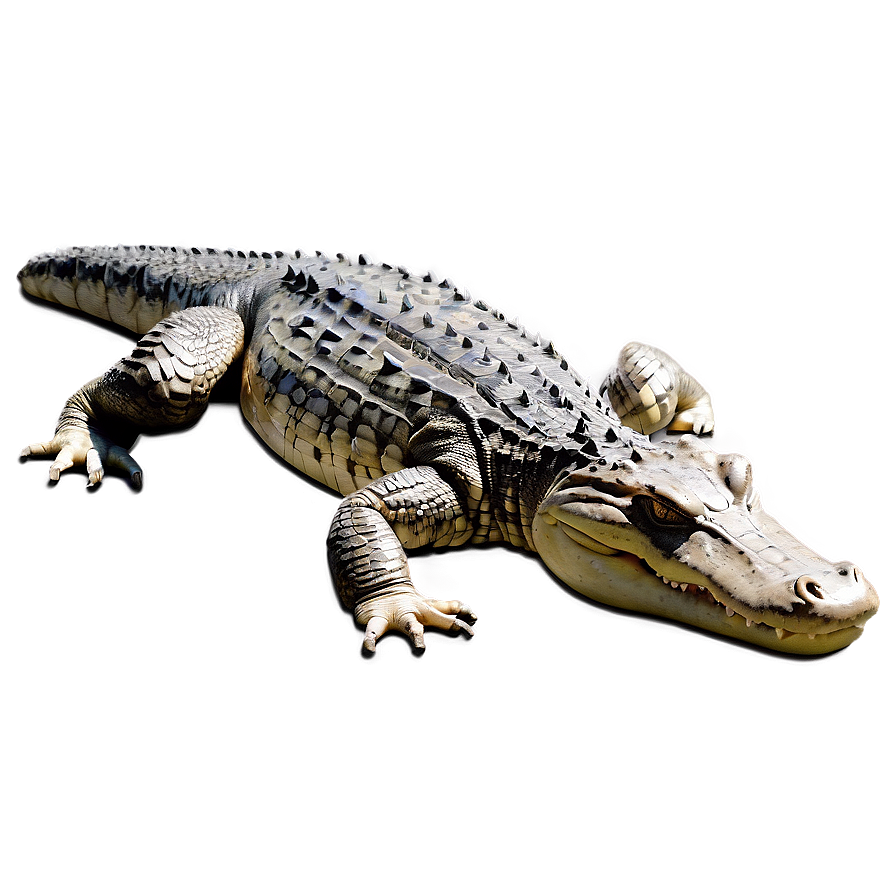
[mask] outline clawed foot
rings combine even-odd
[[[478,617],[462,602],[425,599],[414,590],[403,591],[392,594],[371,598],[359,604],[355,610],[355,618],[362,625],[366,626],[363,649],[371,654],[375,651],[378,639],[388,630],[403,631],[410,639],[415,650],[421,651],[425,650],[424,627],[428,626],[452,633],[462,632],[469,636],[474,634],[471,626]]]
[[[126,450],[92,429],[64,428],[57,432],[51,441],[28,445],[21,453],[22,458],[36,457],[41,458],[56,456],[49,470],[50,481],[57,482],[62,472],[76,465],[85,467],[88,477],[88,487],[93,487],[102,481],[105,471],[116,472],[129,478],[133,487],[139,489],[142,485],[142,469]]]
[[[667,431],[676,432],[692,432],[698,435],[711,433],[714,428],[714,414],[711,406],[708,401],[704,403],[699,403],[693,407],[678,412],[667,427]]]

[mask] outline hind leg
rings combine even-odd
[[[682,368],[680,364],[660,349],[641,343],[631,342],[622,349],[616,366],[610,373],[601,388],[601,392],[606,393],[622,422],[632,428],[647,434],[666,428],[671,431],[692,431],[697,434],[708,434],[714,429],[714,417],[710,396],[697,380]]]
[[[242,352],[243,328],[241,317],[231,310],[217,307],[198,307],[180,311],[165,319],[140,339],[131,355],[118,361],[109,371],[79,389],[65,404],[52,439],[27,446],[22,452],[23,457],[54,457],[48,476],[57,481],[61,472],[74,466],[86,467],[89,487],[100,483],[106,470],[126,475],[135,487],[142,485],[142,470],[127,450],[140,432],[177,427],[193,422],[205,409],[211,390],[233,360]]]

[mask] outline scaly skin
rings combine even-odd
[[[340,256],[120,247],[116,249],[77,249],[33,259],[19,274],[25,291],[145,333],[133,354],[69,399],[52,441],[29,446],[25,454],[55,457],[50,476],[82,463],[94,485],[108,466],[142,482],[142,473],[126,449],[137,431],[196,419],[225,366],[242,357],[242,411],[261,438],[289,464],[344,495],[327,541],[337,592],[365,630],[366,650],[390,627],[404,631],[420,649],[425,625],[469,633],[475,615],[462,601],[429,600],[416,592],[407,569],[406,549],[499,541],[538,553],[558,577],[595,600],[667,617],[777,650],[814,654],[838,649],[856,638],[879,604],[876,593],[851,563],[829,564],[795,539],[759,507],[748,462],[738,455],[717,455],[693,437],[658,444],[622,423],[615,409],[583,381],[556,350],[482,302],[474,302],[447,282]],[[602,391],[618,403],[625,420],[650,433],[661,426],[709,432],[713,423],[708,394],[677,363],[659,350],[631,343]]]

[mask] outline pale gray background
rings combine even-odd
[[[4,583],[0,613],[0,888],[6,894],[209,894],[514,892],[881,893],[892,883],[893,807],[893,325],[896,170],[894,18],[888,3],[464,4],[213,4],[84,2],[4,14],[2,320]],[[481,617],[472,641],[432,635],[420,660],[398,636],[386,639],[372,662],[360,657],[361,635],[333,596],[323,542],[337,498],[294,474],[262,448],[232,403],[217,403],[190,432],[138,441],[146,487],[136,495],[117,479],[88,494],[79,474],[47,487],[47,463],[17,463],[23,444],[48,437],[65,397],[130,349],[133,339],[21,297],[14,274],[31,255],[60,246],[121,242],[344,251],[438,273],[551,337],[579,370],[598,383],[623,342],[635,338],[663,345],[712,390],[719,425],[713,446],[749,455],[767,508],[823,555],[859,562],[885,602],[860,642],[825,660],[794,661],[576,599],[530,557],[502,549],[470,549],[417,559],[412,568],[421,591],[469,601]]]

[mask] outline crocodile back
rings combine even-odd
[[[450,283],[385,265],[313,257],[290,260],[277,289],[260,303],[245,357],[241,404],[249,423],[278,455],[312,477],[345,495],[409,463],[408,441],[419,413],[431,407],[478,421],[487,435],[500,429],[505,436],[573,447],[597,454],[596,444],[635,437],[554,348],[489,306],[463,295]]]

